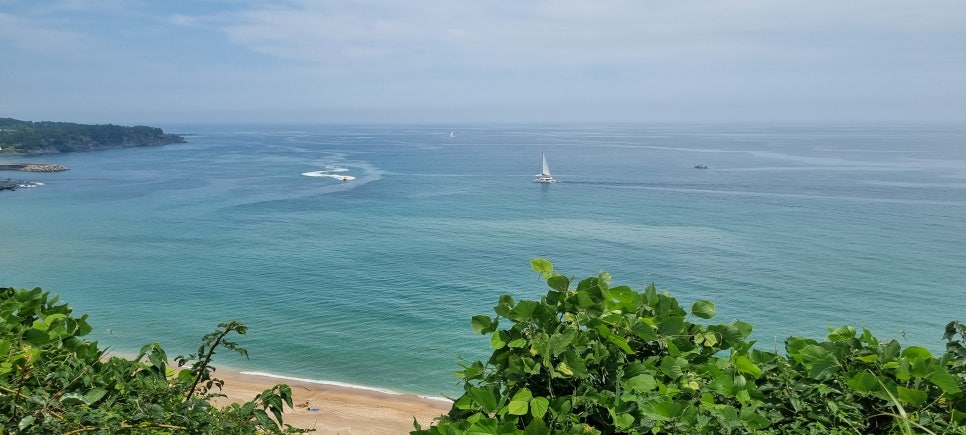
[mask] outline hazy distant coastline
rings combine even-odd
[[[101,124],[95,125],[45,121],[38,122],[17,120],[10,118],[0,118],[0,156],[55,154],[67,152],[83,152],[131,147],[159,146],[186,142],[182,135],[165,133],[161,128],[144,126],[122,126],[110,124]]]

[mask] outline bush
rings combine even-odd
[[[225,339],[232,333],[245,334],[245,325],[235,321],[219,325],[219,329],[205,336],[197,354],[176,357],[179,367],[194,361],[190,368],[179,371],[167,366],[167,355],[158,343],[147,344],[133,360],[116,357],[107,358],[96,342],[83,339],[92,329],[85,316],[73,317],[70,307],[41,289],[23,290],[0,288],[0,426],[4,433],[40,434],[59,433],[169,433],[175,431],[205,434],[239,433],[300,433],[305,431],[284,425],[282,419],[283,403],[292,408],[291,390],[285,385],[278,385],[244,404],[234,404],[223,409],[213,407],[209,399],[221,395],[211,389],[221,387],[222,381],[212,377],[211,357],[218,346],[247,355],[244,349]]]
[[[427,430],[416,424],[414,434],[474,434],[711,433],[848,433],[852,434],[927,433],[966,433],[966,402],[963,391],[966,384],[966,326],[953,321],[946,327],[947,352],[938,358],[922,347],[900,348],[898,341],[881,342],[868,331],[845,326],[830,331],[826,342],[796,336],[787,339],[784,354],[756,350],[748,340],[753,325],[740,321],[706,326],[694,322],[715,316],[715,304],[705,300],[695,301],[687,312],[668,292],[658,292],[652,283],[639,293],[626,286],[611,287],[607,272],[581,280],[572,288],[573,280],[554,271],[550,262],[539,258],[531,262],[533,269],[543,275],[550,290],[539,301],[521,300],[503,294],[494,308],[496,316],[479,315],[471,318],[474,331],[491,336],[492,355],[485,364],[477,360],[456,372],[465,390],[448,413]]]

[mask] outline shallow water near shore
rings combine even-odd
[[[716,323],[740,319],[753,324],[758,348],[777,351],[789,334],[823,338],[828,328],[848,324],[869,329],[877,336],[941,352],[943,326],[966,311],[966,127],[787,125],[620,126],[162,125],[167,133],[190,133],[187,144],[48,156],[42,160],[70,167],[70,172],[16,175],[44,186],[0,194],[0,285],[26,288],[38,286],[59,294],[79,313],[90,313],[96,340],[129,355],[156,339],[171,356],[196,351],[202,335],[235,318],[250,326],[249,334],[236,340],[251,353],[250,361],[224,351],[216,356],[215,366],[436,396],[458,394],[457,363],[488,356],[488,339],[471,332],[470,317],[491,313],[500,293],[538,299],[547,289],[528,264],[535,257],[549,258],[560,272],[580,278],[608,270],[616,283],[639,288],[652,281],[687,305],[700,298],[717,303]],[[558,183],[549,186],[531,182],[544,151]]]

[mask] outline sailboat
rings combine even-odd
[[[450,133],[449,137],[452,138],[454,138],[456,135],[455,130],[452,130]]]
[[[544,153],[542,153],[542,164],[541,173],[536,175],[535,176],[534,182],[541,183],[555,183],[557,182],[552,176],[549,169],[546,158]]]

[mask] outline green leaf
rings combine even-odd
[[[536,419],[542,419],[544,415],[548,412],[550,404],[549,398],[542,397],[534,397],[530,402],[530,412],[532,416]]]
[[[705,319],[709,319],[715,316],[715,304],[709,301],[705,300],[700,300],[693,303],[691,307],[691,313],[700,318]]]
[[[509,334],[505,331],[498,331],[492,335],[490,345],[494,349],[501,349],[506,346],[508,340],[510,340]]]
[[[654,377],[649,374],[639,374],[625,381],[625,388],[638,393],[652,391],[657,387],[657,383]]]
[[[515,415],[526,415],[529,411],[529,407],[528,402],[512,401],[508,404],[507,410],[510,414]]]
[[[643,301],[641,295],[628,286],[618,286],[607,290],[604,295],[616,303],[617,307],[629,312],[634,312],[639,308]]]
[[[519,303],[510,313],[510,319],[520,322],[529,320],[539,305],[539,303],[535,301],[524,300],[519,302]]]
[[[658,336],[655,330],[643,319],[639,319],[632,327],[632,330],[637,337],[643,340],[648,342],[657,340]]]
[[[549,435],[552,433],[545,423],[542,419],[538,417],[531,421],[523,432],[524,435]]]
[[[735,367],[739,372],[744,373],[750,375],[755,378],[761,377],[762,370],[756,365],[746,356],[739,355],[734,357],[734,363]]]
[[[563,354],[563,357],[566,364],[572,372],[575,377],[580,378],[586,378],[589,374],[585,364],[574,350],[570,349]]]
[[[633,415],[626,413],[618,413],[613,409],[609,409],[613,421],[616,428],[623,430],[629,429],[634,423],[634,419]]]
[[[677,379],[683,376],[683,372],[682,365],[679,358],[677,358],[670,356],[664,356],[661,361],[661,371],[667,376],[672,379]]]
[[[742,339],[746,339],[750,336],[753,331],[753,325],[743,321],[737,320],[729,324],[736,329],[740,334]]]
[[[817,345],[808,345],[801,349],[800,353],[794,356],[801,359],[801,360],[808,370],[809,376],[814,379],[819,380],[829,379],[833,374],[837,372],[839,365],[837,359],[828,350],[821,346]]]
[[[553,267],[551,262],[543,258],[536,258],[531,260],[530,264],[532,269],[536,272],[541,273],[545,277],[549,277],[553,272]]]
[[[852,389],[859,393],[864,394],[872,393],[880,390],[881,386],[876,376],[866,371],[864,371],[856,374],[846,382]]]
[[[562,275],[556,275],[548,278],[547,281],[548,286],[555,290],[562,292],[568,291],[571,282],[570,279]]]
[[[23,430],[27,428],[32,425],[35,420],[35,416],[34,415],[30,415],[23,417],[20,421],[17,427],[21,430]]]
[[[529,402],[532,398],[532,394],[530,390],[526,388],[522,388],[512,398],[508,406],[508,412],[513,415],[525,415],[529,413]]]
[[[490,418],[484,418],[472,423],[465,433],[468,435],[501,435],[498,421]]]
[[[97,402],[103,398],[107,394],[107,390],[103,388],[97,387],[91,390],[86,394],[84,395],[84,399],[86,404],[93,404]]]
[[[745,407],[741,410],[740,415],[741,420],[746,424],[748,428],[755,430],[763,429],[771,425],[771,421],[765,416],[754,411],[754,409]]]
[[[847,326],[842,326],[830,332],[828,336],[829,340],[833,342],[839,342],[851,339],[855,337],[856,331],[855,327]]]
[[[662,396],[641,407],[642,411],[647,415],[658,420],[669,421],[681,415],[686,407],[685,403],[676,402],[672,399],[667,397]]]
[[[59,400],[62,404],[69,406],[84,404],[89,404],[85,398],[84,395],[76,392],[71,392],[63,395]]]
[[[927,349],[919,346],[910,346],[903,350],[901,355],[906,358],[913,360],[924,360],[929,359],[934,357]]]
[[[577,332],[572,329],[568,329],[562,333],[555,333],[550,337],[549,344],[549,350],[554,357],[559,355],[568,349],[576,336]]]
[[[939,367],[927,377],[934,384],[942,389],[946,394],[958,394],[962,391],[959,386],[959,384],[953,376],[943,367]]]
[[[495,412],[497,407],[498,399],[492,389],[487,389],[475,387],[471,387],[468,392],[473,399],[483,408],[485,412],[490,413]]]
[[[898,384],[897,388],[899,399],[908,404],[914,406],[919,406],[925,402],[927,398],[927,393],[923,391],[904,387]]]
[[[492,319],[488,316],[484,315],[477,315],[473,316],[471,322],[474,332],[481,334],[485,334],[493,331],[494,323]]]

